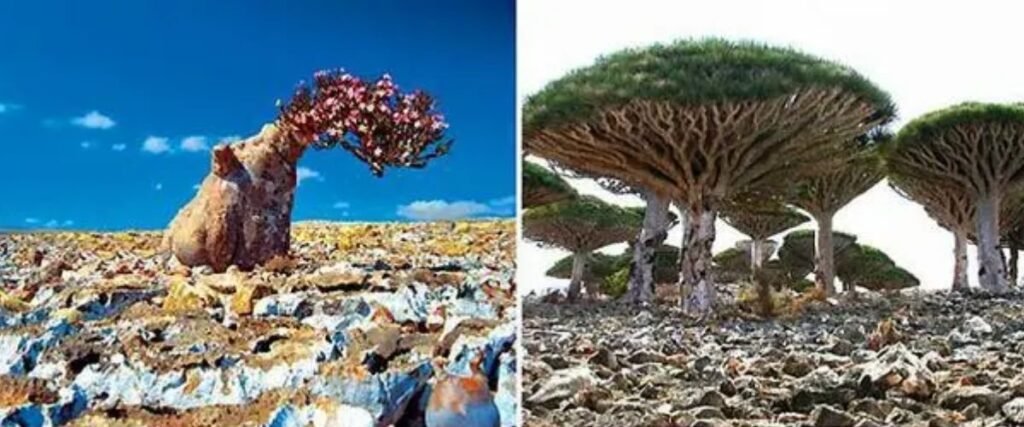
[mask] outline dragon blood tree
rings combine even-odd
[[[837,274],[844,284],[845,288],[849,290],[859,286],[868,289],[876,291],[891,291],[920,286],[920,282],[913,274],[898,266],[887,254],[876,248],[867,245],[855,244],[844,255],[836,265]]]
[[[626,241],[633,237],[642,224],[642,214],[639,209],[619,207],[605,203],[592,196],[583,196],[576,198],[546,205],[528,210],[523,215],[523,234],[528,239],[567,250],[573,254],[573,267],[567,296],[571,300],[578,300],[580,293],[582,280],[585,274],[586,262],[591,252],[608,245]],[[588,283],[588,294],[595,295],[597,283]]]
[[[797,277],[803,277],[814,271],[815,265],[817,238],[817,232],[810,230],[797,230],[789,233],[783,238],[783,242],[778,251],[778,258],[781,268],[791,272]],[[857,245],[857,236],[833,230],[829,240],[832,244],[832,252],[836,259],[843,259],[849,251]]]
[[[708,315],[714,302],[714,287],[710,273],[714,225],[719,202],[744,189],[759,187],[766,180],[778,179],[781,173],[807,168],[826,160],[831,147],[850,140],[881,123],[892,111],[890,97],[848,67],[787,49],[718,40],[677,42],[615,53],[549,84],[524,103],[524,150],[587,174],[618,179],[678,203],[687,217],[679,280],[682,307],[687,314]]]
[[[764,313],[768,314],[773,312],[771,292],[772,283],[767,280],[760,280],[760,271],[764,260],[770,257],[772,253],[765,253],[768,248],[768,239],[772,236],[807,222],[809,218],[799,212],[780,203],[775,202],[769,197],[745,193],[724,203],[722,209],[722,220],[742,233],[751,237],[749,255],[749,262],[750,280],[757,286],[759,299]]]
[[[939,183],[923,181],[900,175],[898,170],[888,167],[887,173],[889,185],[900,195],[923,206],[926,213],[942,227],[950,231],[954,238],[954,271],[952,285],[952,290],[963,290],[968,288],[969,282],[967,271],[967,245],[969,236],[974,223],[974,207],[968,193],[961,188],[951,185],[944,186]]]
[[[636,195],[645,202],[643,225],[638,234],[630,244],[632,255],[628,267],[626,293],[622,295],[622,301],[629,303],[646,303],[654,300],[655,292],[655,263],[656,253],[667,238],[668,231],[675,225],[676,217],[669,209],[669,200],[651,191],[631,186],[623,181],[609,177],[589,176],[551,162],[554,167],[564,175],[576,178],[590,178],[607,191],[620,195]]]
[[[249,269],[275,256],[286,254],[289,249],[291,214],[296,183],[296,166],[301,156],[310,147],[325,149],[340,147],[367,164],[374,175],[382,176],[387,167],[422,168],[431,160],[446,153],[452,141],[442,141],[447,125],[441,115],[435,111],[432,97],[422,92],[402,93],[387,74],[374,81],[367,81],[339,70],[317,72],[311,84],[300,84],[289,102],[281,106],[279,116],[256,135],[236,144],[213,147],[211,169],[195,196],[178,212],[165,236],[164,245],[182,264],[190,266],[208,265],[221,272],[231,265]]]
[[[964,103],[926,114],[910,122],[899,131],[891,149],[886,150],[888,167],[897,174],[929,185],[963,188],[975,210],[974,227],[978,251],[979,283],[985,289],[998,292],[1005,291],[1008,287],[1005,265],[1000,247],[1000,214],[1004,202],[1024,180],[1024,105]]]
[[[941,182],[929,182],[902,175],[891,167],[887,167],[887,176],[889,184],[898,194],[921,205],[929,216],[936,221],[939,226],[951,232],[954,237],[954,272],[952,284],[952,290],[963,290],[969,287],[967,255],[967,244],[976,241],[974,232],[975,216],[975,208],[970,195],[965,189],[954,185],[945,185]],[[1023,248],[1021,236],[1024,202],[1020,197],[1014,197],[1001,207],[1000,222],[1004,244],[1010,251],[1010,270],[1008,275],[1011,280],[1016,276],[1014,270],[1016,263],[1014,258],[1015,248]]]
[[[835,293],[834,279],[835,274],[833,246],[831,241],[833,217],[840,209],[881,181],[884,176],[876,142],[889,138],[885,132],[875,132],[858,143],[865,144],[863,148],[843,149],[837,150],[835,159],[844,159],[833,166],[803,179],[789,192],[789,202],[809,213],[816,221],[818,228],[815,247],[815,285],[828,296]]]
[[[523,184],[523,202],[524,208],[531,208],[572,198],[576,196],[576,191],[559,175],[531,162],[523,162],[522,176]]]

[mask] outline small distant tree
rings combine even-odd
[[[624,262],[623,257],[616,255],[610,255],[599,252],[592,252],[586,256],[584,263],[587,267],[582,278],[584,283],[601,283],[607,280],[613,274],[629,264]],[[545,274],[550,277],[567,280],[572,278],[573,268],[575,257],[571,254],[560,259],[551,267],[547,270]]]
[[[311,147],[323,149],[341,148],[369,166],[371,173],[380,177],[388,167],[422,168],[431,160],[447,153],[452,142],[443,136],[448,125],[436,110],[434,99],[424,92],[401,93],[388,74],[369,82],[341,70],[317,72],[311,84],[300,83],[290,101],[281,105],[279,116],[256,135],[236,144],[222,144],[213,148],[211,169],[194,198],[183,207],[171,222],[163,246],[182,263],[189,266],[208,265],[221,272],[231,265],[248,269],[289,251],[291,218],[298,160]]]
[[[814,271],[817,239],[817,233],[812,230],[797,230],[789,233],[783,238],[783,242],[778,251],[779,262],[783,268],[801,278]],[[855,246],[857,238],[853,235],[833,230],[829,239],[832,245],[832,251],[836,259],[842,259],[848,250]]]
[[[594,65],[568,74],[527,99],[524,108],[524,150],[588,174],[618,179],[678,203],[684,209],[686,240],[680,262],[680,302],[686,314],[701,316],[709,315],[715,299],[715,288],[710,274],[715,221],[720,203],[734,194],[778,178],[782,172],[808,168],[827,160],[831,146],[843,143],[884,121],[893,111],[889,96],[849,68],[796,51],[751,43],[737,43],[715,39],[678,42],[619,52],[599,59]]]
[[[587,178],[592,179],[605,190],[617,195],[636,195],[645,202],[643,225],[635,239],[630,242],[631,257],[626,275],[626,292],[621,295],[623,303],[644,303],[653,301],[655,292],[654,264],[657,250],[667,238],[668,231],[676,224],[676,217],[669,209],[670,201],[649,190],[634,187],[621,180],[603,176],[591,176],[560,165],[555,162],[551,162],[555,169],[564,175],[576,178]]]
[[[582,196],[576,198],[546,205],[527,210],[523,215],[523,233],[526,238],[569,251],[573,254],[573,267],[567,296],[571,300],[577,300],[580,295],[582,280],[586,273],[586,260],[591,252],[608,245],[629,240],[642,225],[642,212],[635,208],[627,208],[611,205],[591,196]],[[588,293],[592,294],[596,292],[597,284],[588,284]]]
[[[522,180],[523,186],[523,208],[531,208],[572,198],[576,196],[576,191],[559,175],[541,166],[531,162],[523,162]]]
[[[809,213],[815,220],[818,226],[817,240],[815,246],[815,282],[817,287],[827,295],[835,293],[834,281],[835,275],[833,246],[830,240],[832,236],[833,218],[840,209],[881,181],[884,175],[877,147],[878,141],[891,138],[889,134],[879,130],[856,142],[862,147],[837,150],[835,156],[844,160],[830,168],[801,180],[789,193],[789,202]]]
[[[795,210],[764,196],[750,196],[733,199],[723,205],[722,220],[742,233],[751,237],[749,255],[749,262],[750,280],[758,289],[758,298],[761,304],[762,314],[769,315],[774,312],[773,301],[771,293],[772,283],[766,278],[762,281],[761,270],[764,261],[771,257],[772,253],[765,253],[768,246],[769,237],[778,234],[807,222],[809,218]]]
[[[837,263],[837,275],[848,291],[858,287],[878,291],[891,291],[920,286],[920,282],[913,274],[898,266],[887,254],[876,248],[866,245],[854,244]]]
[[[1005,201],[1024,180],[1024,106],[974,103],[965,103],[929,113],[911,121],[900,130],[891,149],[887,150],[887,163],[889,168],[902,176],[943,188],[962,188],[975,208],[974,220],[979,262],[979,282],[983,288],[998,292],[1005,291],[1009,285],[1001,249],[1000,215]]]

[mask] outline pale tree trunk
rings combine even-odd
[[[832,224],[833,214],[828,212],[815,215],[815,219],[818,224],[818,228],[816,236],[815,255],[815,271],[814,271],[816,287],[827,295],[830,296],[835,294],[834,274],[834,249],[832,235]]]
[[[712,253],[712,247],[715,236],[715,226],[716,212],[704,203],[691,207],[689,223],[684,227],[684,244],[681,250],[679,286],[681,303],[684,314],[705,317],[711,313],[715,299],[715,291],[711,273]]]
[[[1008,283],[1012,286],[1016,285],[1018,278],[1019,274],[1018,270],[1019,256],[1019,248],[1012,244],[1008,246],[1009,254],[1008,279]]]
[[[979,270],[979,285],[986,290],[996,292],[1005,292],[1008,288],[1007,279],[999,245],[1000,236],[998,227],[999,221],[999,198],[994,195],[987,195],[979,198],[977,209],[977,234],[978,242],[977,246]]]
[[[581,288],[585,270],[588,254],[584,253],[575,253],[573,256],[573,260],[572,271],[567,295],[568,301],[575,301],[580,298]]]
[[[647,303],[653,301],[655,294],[654,269],[656,250],[664,241],[667,237],[667,229],[669,225],[669,202],[653,194],[645,194],[646,205],[642,229],[633,245],[633,255],[629,275],[628,290],[622,301],[633,303]]]
[[[969,281],[967,273],[967,240],[965,232],[958,230],[954,232],[954,274],[952,288],[955,291],[960,291],[968,289],[969,285]]]
[[[771,288],[771,284],[760,276],[760,272],[763,262],[764,240],[756,239],[751,240],[750,279],[751,283],[757,287],[758,295],[761,305],[762,314],[769,317],[774,311],[774,305],[772,299]]]

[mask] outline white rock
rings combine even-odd
[[[580,392],[591,388],[598,384],[599,380],[589,368],[582,366],[555,371],[552,375],[534,394],[527,399],[530,403],[541,404],[553,401],[560,401],[574,397]]]

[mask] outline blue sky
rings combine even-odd
[[[403,90],[423,89],[434,95],[456,141],[451,153],[420,170],[389,169],[383,178],[372,177],[367,167],[345,151],[308,151],[300,163],[302,179],[296,197],[294,218],[381,221],[463,216],[510,216],[514,214],[515,168],[514,5],[512,1],[265,1],[81,1],[0,2],[0,39],[4,40],[0,76],[0,229],[54,227],[85,229],[162,228],[191,196],[210,165],[207,147],[227,138],[252,135],[276,116],[275,100],[287,98],[297,83],[321,68],[340,68],[370,79],[389,72]]]

